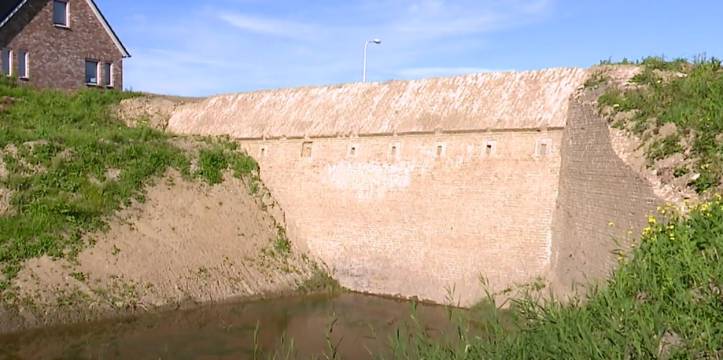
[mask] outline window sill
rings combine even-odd
[[[98,87],[100,86],[96,83],[86,83],[85,85],[89,87]]]
[[[54,28],[55,27],[59,29],[68,30],[72,29],[67,25],[57,24],[54,24]]]
[[[19,77],[18,79],[22,81],[30,81],[30,78],[28,77]]]

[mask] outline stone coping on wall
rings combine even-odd
[[[513,128],[483,129],[458,130],[440,131],[428,131],[381,133],[369,133],[341,135],[295,136],[257,137],[232,137],[238,141],[264,141],[287,140],[303,140],[326,139],[366,138],[375,137],[390,137],[413,136],[436,135],[440,136],[447,135],[479,134],[492,133],[543,133],[553,131],[562,131],[565,127],[550,127],[546,128]]]
[[[560,128],[565,126],[569,100],[574,91],[581,87],[587,75],[587,70],[576,68],[559,68],[535,71],[482,73],[453,77],[379,83],[352,84],[272,90],[214,96],[199,102],[179,107],[170,118],[168,130],[176,133],[217,136],[226,135],[240,139],[321,137],[358,134],[371,136],[376,134],[431,133],[437,132],[517,129]]]

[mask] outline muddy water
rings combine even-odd
[[[229,359],[266,358],[276,354],[285,359],[287,352],[293,352],[291,358],[308,358],[330,353],[329,344],[334,344],[342,359],[369,359],[371,354],[388,354],[390,341],[396,330],[414,326],[411,320],[413,303],[364,295],[347,293],[333,297],[324,296],[289,298],[246,303],[216,305],[195,310],[145,316],[141,318],[37,331],[0,338],[0,358],[26,359]],[[420,325],[433,335],[452,330],[447,309],[439,306],[417,305],[414,313]]]

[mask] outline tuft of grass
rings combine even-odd
[[[585,88],[590,88],[594,89],[608,82],[609,81],[609,77],[603,72],[602,71],[598,71],[591,75],[589,79],[587,79],[584,85]]]
[[[257,161],[245,153],[238,151],[238,145],[233,142],[222,140],[218,140],[209,147],[200,151],[199,156],[199,168],[196,175],[204,179],[211,185],[218,184],[223,182],[223,172],[230,169],[233,171],[235,177],[239,178],[249,176],[254,177],[259,168]]]
[[[274,243],[274,251],[282,256],[286,256],[290,254],[292,250],[290,241],[289,241],[284,228],[278,225],[277,230],[277,237]]]
[[[664,159],[675,153],[680,153],[684,150],[680,142],[680,137],[676,134],[657,140],[650,144],[647,150],[647,156],[651,163],[661,159]]]
[[[621,257],[619,267],[606,286],[592,290],[584,301],[579,300],[564,304],[555,300],[540,303],[537,299],[525,298],[515,301],[511,310],[502,311],[495,306],[487,307],[484,318],[473,316],[468,320],[472,325],[471,331],[461,327],[454,341],[439,342],[421,334],[395,341],[392,345],[398,358],[451,359],[578,359],[662,358],[671,359],[696,358],[720,358],[723,351],[723,206],[720,195],[716,195],[713,201],[699,205],[685,218],[673,215],[665,219],[649,218],[649,225],[644,231],[640,245],[630,257]]]
[[[723,142],[721,138],[723,131],[723,70],[720,59],[699,58],[691,62],[683,59],[668,61],[661,57],[649,57],[637,63],[642,66],[642,72],[632,79],[638,86],[624,91],[613,87],[599,98],[599,105],[608,106],[619,112],[636,111],[633,117],[627,124],[614,124],[614,126],[628,129],[638,136],[649,130],[656,130],[671,122],[677,126],[678,136],[687,138],[691,144],[690,155],[694,162],[693,170],[700,175],[693,185],[697,192],[702,193],[715,188],[723,178]],[[653,144],[647,153],[651,163],[674,150],[683,151],[671,138]]]
[[[313,275],[298,286],[298,291],[303,294],[322,293],[335,294],[340,292],[344,289],[337,280],[332,277],[329,273],[315,264],[313,266]]]
[[[72,257],[85,247],[84,234],[105,228],[108,216],[134,200],[144,201],[144,186],[171,168],[177,169],[186,176],[195,175],[212,184],[222,181],[221,171],[231,167],[237,176],[245,176],[257,170],[255,161],[232,145],[213,145],[201,151],[199,161],[201,169],[199,174],[190,174],[191,156],[173,144],[169,135],[147,127],[129,128],[115,118],[113,109],[121,100],[138,95],[127,92],[87,90],[71,93],[48,90],[38,90],[16,84],[13,80],[2,77],[0,81],[0,98],[4,99],[0,114],[0,153],[9,175],[0,179],[0,185],[12,191],[11,204],[13,211],[0,217],[0,294],[7,288],[25,260],[46,255],[54,257]]]

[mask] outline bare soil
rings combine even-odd
[[[677,132],[674,124],[668,124],[658,129],[656,134],[649,134],[647,142],[643,140],[629,131],[609,126],[612,146],[617,155],[621,159],[637,173],[648,181],[657,196],[686,213],[690,205],[700,201],[698,194],[688,185],[696,174],[692,173],[676,178],[672,175],[676,169],[687,163],[686,158],[688,154],[677,153],[650,165],[645,154],[645,150],[649,144],[659,139],[664,138]],[[608,87],[612,86],[621,89],[629,89],[640,85],[632,83],[631,79],[641,71],[640,67],[632,65],[602,66],[595,69],[608,79]],[[635,112],[623,112],[617,113],[610,108],[600,110],[600,115],[607,120],[609,124],[620,122],[624,123],[635,116]],[[673,77],[682,75],[677,73],[670,73],[665,76]],[[690,144],[684,143],[684,148],[689,152]],[[601,95],[604,89],[598,90]]]
[[[129,126],[134,127],[138,126],[142,124],[160,130],[165,130],[169,120],[174,111],[180,106],[190,103],[201,101],[199,98],[188,98],[146,94],[144,96],[123,100],[118,107],[117,112],[119,119]]]
[[[10,209],[10,200],[12,195],[11,191],[7,189],[0,183],[0,216],[5,215]],[[2,150],[0,150],[0,180],[3,180],[8,174],[3,158],[4,154]]]
[[[57,260],[45,257],[28,261],[14,284],[15,301],[0,312],[0,333],[55,324],[90,320],[234,299],[267,297],[295,291],[314,275],[319,268],[297,249],[282,253],[274,249],[283,225],[283,215],[269,196],[250,195],[243,180],[228,175],[224,183],[213,186],[185,180],[177,172],[170,172],[147,190],[145,202],[133,204],[115,215],[106,232],[93,234],[86,239],[92,244],[72,260]]]

